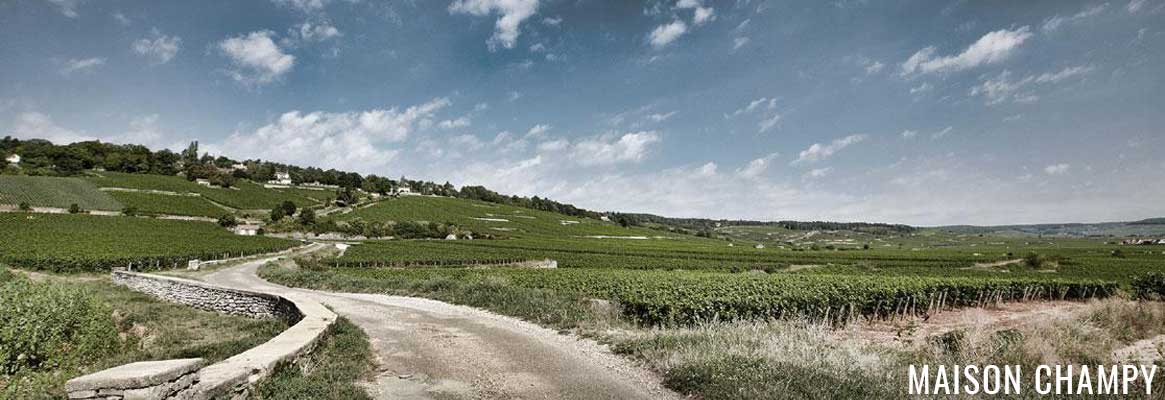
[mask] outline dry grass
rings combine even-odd
[[[744,322],[710,324],[697,327],[621,333],[614,341],[616,351],[638,358],[663,374],[668,385],[686,394],[694,394],[706,399],[753,398],[879,398],[905,396],[907,366],[911,364],[996,364],[1021,365],[1028,371],[1041,364],[1106,364],[1114,362],[1113,351],[1136,341],[1165,333],[1165,303],[1132,301],[1117,298],[1089,302],[1068,315],[1038,314],[1022,324],[964,326],[912,341],[887,343],[870,341],[859,323],[838,330],[805,321]]]

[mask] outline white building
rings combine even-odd
[[[196,178],[195,183],[202,186],[210,187],[212,186],[209,180],[205,179],[197,179]]]
[[[758,243],[759,244],[754,245],[754,248],[759,249],[763,249],[766,247],[762,244]]]
[[[16,165],[20,163],[21,159],[21,157],[17,154],[13,154],[5,158],[5,159],[9,164]]]
[[[396,187],[395,194],[400,195],[411,195],[412,193],[411,189],[406,186],[402,186],[397,188]]]
[[[239,235],[248,236],[254,236],[258,234],[258,230],[260,229],[260,225],[250,224],[242,224],[235,226],[232,230],[235,234]]]
[[[247,168],[245,164],[240,163],[236,163],[231,166],[231,170],[233,171],[242,170],[246,170]]]
[[[292,181],[289,172],[275,172],[275,179],[267,182],[271,184],[282,185],[292,185]]]

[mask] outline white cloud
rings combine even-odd
[[[781,115],[774,113],[769,117],[761,120],[758,124],[759,132],[762,133],[766,132],[776,126],[781,119]]]
[[[133,51],[142,56],[149,58],[154,65],[166,64],[179,52],[181,44],[181,37],[161,35],[159,32],[155,31],[153,35],[153,39],[145,38],[140,39],[133,42],[132,47]]]
[[[110,15],[120,24],[124,26],[128,26],[132,24],[132,20],[120,12],[116,12]]]
[[[1068,172],[1070,168],[1070,164],[1064,163],[1049,165],[1044,168],[1044,172],[1049,175],[1060,175],[1064,174]]]
[[[657,143],[662,139],[657,131],[641,131],[621,135],[607,134],[581,141],[572,146],[570,158],[583,165],[609,165],[624,162],[639,162],[645,157],[652,144]]]
[[[326,22],[317,24],[313,24],[309,22],[304,22],[295,28],[294,31],[302,40],[309,42],[319,42],[333,38],[339,37],[343,35],[338,29]]]
[[[1089,7],[1071,16],[1063,17],[1056,15],[1046,20],[1040,28],[1046,33],[1051,33],[1058,29],[1065,24],[1075,23],[1102,13],[1109,5],[1109,3],[1105,3]]]
[[[545,136],[545,134],[550,130],[551,126],[547,124],[537,124],[528,130],[525,136],[528,137],[532,137],[536,138]]]
[[[680,9],[687,9],[698,8],[703,6],[703,2],[700,0],[678,0],[676,3],[675,8]]]
[[[45,139],[57,144],[65,144],[78,142],[99,140],[103,142],[125,144],[140,144],[155,150],[166,148],[174,149],[180,147],[183,141],[163,132],[158,126],[158,115],[154,114],[136,117],[130,120],[128,128],[125,132],[110,134],[95,134],[84,131],[77,131],[62,127],[56,124],[50,116],[37,112],[26,112],[18,115],[11,132],[6,134],[25,139]]]
[[[76,10],[83,1],[81,0],[46,0],[50,3],[58,7],[63,15],[69,18],[77,18],[79,15]]]
[[[478,16],[486,16],[495,12],[501,15],[496,22],[494,35],[486,42],[492,51],[498,43],[507,49],[513,48],[520,33],[520,27],[521,23],[536,13],[539,5],[539,0],[456,0],[448,7],[449,13],[460,13]]]
[[[776,107],[775,98],[762,97],[751,101],[746,105],[736,110],[729,114],[725,114],[725,118],[731,118],[746,114],[752,113],[752,112],[766,108],[773,111]]]
[[[538,145],[538,150],[542,152],[557,152],[568,148],[570,144],[568,140],[559,138],[554,140],[543,142]]]
[[[654,122],[661,122],[665,121],[669,119],[677,113],[677,111],[673,111],[665,113],[655,113],[647,115],[648,119]]]
[[[910,88],[910,94],[915,94],[924,93],[929,91],[933,89],[933,86],[926,82],[923,82],[922,84],[916,87]]]
[[[306,13],[317,12],[323,10],[330,0],[271,0],[278,5],[292,8]]]
[[[874,61],[867,63],[864,67],[867,74],[874,74],[879,72],[883,69],[885,65],[879,61]]]
[[[798,159],[792,162],[797,163],[814,162],[822,160],[831,156],[845,148],[863,141],[868,137],[864,134],[856,134],[837,139],[828,144],[815,143],[799,153]]]
[[[733,50],[736,50],[742,47],[750,42],[750,38],[746,37],[738,37],[733,39]]]
[[[68,75],[79,72],[88,72],[104,64],[105,62],[105,58],[95,57],[82,59],[71,59],[65,62],[60,71],[63,75]]]
[[[1036,101],[1039,97],[1032,93],[1025,91],[1036,85],[1053,84],[1084,75],[1094,70],[1093,66],[1076,66],[1065,68],[1059,71],[1027,76],[1018,80],[1012,80],[1010,71],[1005,70],[995,77],[984,79],[982,83],[970,89],[970,95],[985,97],[987,105],[994,105],[1010,101],[1022,103],[1030,103]]]
[[[773,153],[763,157],[752,160],[743,167],[737,171],[739,176],[747,178],[756,178],[765,173],[775,158],[779,157],[779,153]]]
[[[272,38],[273,33],[269,31],[258,31],[226,39],[218,44],[218,49],[231,59],[235,68],[229,71],[230,76],[237,81],[249,86],[270,83],[277,80],[293,68],[295,61],[295,57],[285,53],[275,42]]]
[[[463,116],[458,118],[450,120],[444,120],[437,124],[441,129],[454,129],[467,127],[471,125],[471,120],[467,117]]]
[[[901,134],[902,138],[906,139],[910,139],[916,137],[918,133],[917,131],[906,129],[908,130],[904,130]]]
[[[516,91],[510,91],[507,95],[507,101],[512,102],[522,98],[523,96],[524,95],[520,92]]]
[[[704,177],[709,177],[717,175],[718,168],[717,164],[713,162],[707,162],[699,168],[696,172],[697,176]]]
[[[562,17],[547,17],[542,20],[542,23],[545,25],[552,26],[556,27],[560,25],[562,21]]]
[[[832,171],[832,167],[825,167],[823,168],[819,168],[813,169],[809,171],[803,175],[803,179],[809,180],[822,178],[828,175]]]
[[[715,12],[713,8],[709,7],[697,7],[694,12],[693,20],[693,24],[697,26],[702,25],[715,19]]]
[[[943,129],[939,131],[932,134],[932,139],[939,139],[944,137],[950,134],[953,130],[953,126],[948,126]]]
[[[920,50],[901,64],[902,75],[907,75],[915,73],[925,73],[959,71],[983,65],[997,63],[1007,58],[1032,35],[1028,26],[1024,26],[1014,30],[1004,29],[988,33],[983,36],[959,54],[950,56],[940,57],[935,56],[936,48],[932,46]]]
[[[661,25],[655,28],[649,35],[649,41],[652,46],[656,48],[662,48],[676,40],[687,32],[687,25],[682,21],[677,19],[670,23]]]
[[[1126,8],[1129,13],[1136,13],[1143,9],[1148,0],[1132,0],[1127,4]]]
[[[336,113],[318,111],[309,113],[290,111],[283,114],[276,120],[251,132],[235,132],[223,141],[207,148],[238,157],[269,159],[283,162],[365,172],[383,172],[385,167],[396,157],[398,150],[384,148],[385,144],[403,141],[418,128],[420,121],[432,118],[437,111],[451,104],[448,99],[438,98],[426,103],[406,108],[402,111],[396,108]]]

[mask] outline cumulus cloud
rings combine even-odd
[[[293,31],[300,39],[309,42],[318,42],[342,36],[342,34],[338,29],[326,22],[315,24],[308,22],[304,22],[296,27]]]
[[[901,64],[901,75],[907,75],[918,73],[950,72],[964,70],[983,65],[997,63],[1007,58],[1020,46],[1032,36],[1028,26],[1024,26],[1014,30],[1003,29],[986,34],[957,55],[945,56],[936,56],[937,49],[932,46],[921,49]]]
[[[66,144],[87,141],[99,140],[105,142],[123,144],[140,144],[155,150],[165,148],[175,149],[181,147],[183,141],[163,131],[158,125],[158,115],[154,114],[135,117],[130,120],[127,129],[118,133],[92,133],[81,130],[74,130],[60,126],[48,115],[37,112],[26,112],[18,115],[11,132],[5,134],[24,139],[45,139],[57,144]]]
[[[279,79],[293,68],[295,61],[295,57],[284,52],[273,39],[273,33],[269,31],[257,31],[251,33],[229,38],[218,43],[218,49],[232,60],[234,68],[228,71],[229,75],[237,81],[249,86],[267,84]]]
[[[133,51],[139,55],[146,57],[155,65],[166,64],[179,52],[181,44],[181,37],[163,35],[155,30],[151,38],[144,38],[136,40],[132,45]]]
[[[526,137],[533,137],[535,138],[544,137],[551,127],[550,125],[546,124],[536,124],[527,131]]]
[[[207,147],[220,153],[247,158],[259,158],[291,163],[365,172],[381,172],[396,156],[399,150],[386,148],[386,145],[403,141],[418,128],[420,121],[433,118],[437,111],[451,104],[448,99],[438,98],[424,104],[411,106],[403,110],[395,108],[336,113],[319,111],[304,113],[300,111],[290,111],[280,115],[278,119],[250,132],[237,131],[221,142]]]
[[[867,135],[863,134],[856,134],[833,140],[830,144],[815,143],[799,153],[798,158],[792,163],[803,163],[820,161],[831,156],[845,148],[863,141],[867,139]]]
[[[1073,15],[1065,17],[1056,15],[1048,19],[1042,24],[1041,29],[1046,33],[1050,33],[1055,31],[1064,25],[1078,22],[1100,14],[1109,6],[1109,2],[1089,7]]]
[[[570,158],[583,165],[608,165],[626,162],[639,162],[646,156],[652,145],[661,141],[661,135],[655,131],[640,131],[621,135],[613,134],[605,134],[592,138],[579,141],[571,147]]]
[[[69,75],[75,73],[89,72],[105,63],[105,58],[97,57],[91,57],[93,58],[77,59],[71,59],[65,62],[60,71],[63,75]]]
[[[907,139],[911,139],[917,136],[918,132],[917,131],[906,129],[908,130],[904,130],[901,134],[902,138]]]
[[[463,116],[458,118],[449,120],[444,120],[437,124],[439,127],[445,129],[451,129],[462,128],[467,127],[471,125],[471,120],[467,117]]]
[[[875,74],[883,70],[884,66],[885,66],[882,62],[878,61],[871,61],[864,65],[865,72],[868,74]]]
[[[826,167],[820,168],[813,169],[809,171],[803,175],[803,179],[808,180],[817,179],[822,178],[828,175],[832,171],[832,167]]]
[[[658,26],[649,34],[649,43],[656,48],[662,48],[678,39],[688,31],[687,25],[681,20],[677,19],[669,23]]]
[[[1044,172],[1049,175],[1062,175],[1068,172],[1070,168],[1070,164],[1064,163],[1059,163],[1057,164],[1049,165],[1044,168]]]
[[[496,12],[500,16],[496,22],[494,35],[486,42],[492,50],[498,45],[508,49],[513,48],[520,33],[520,27],[521,23],[535,14],[539,5],[539,0],[456,0],[448,7],[449,13],[460,14],[467,14],[477,16],[486,16]]]
[[[697,7],[694,12],[693,19],[693,24],[697,26],[702,25],[715,19],[715,12],[713,8],[709,7]]]

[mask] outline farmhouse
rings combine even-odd
[[[398,195],[411,195],[413,194],[410,188],[406,186],[402,186],[395,189],[394,194]]]
[[[21,157],[17,154],[12,154],[5,158],[5,159],[8,163],[12,165],[16,165],[20,163],[21,159]]]
[[[249,236],[253,236],[257,235],[260,228],[260,226],[255,224],[241,224],[234,227],[233,231],[236,235]]]
[[[289,186],[293,184],[289,173],[287,172],[276,172],[273,180],[269,181],[268,180],[268,184],[277,185],[282,185]]]
[[[209,180],[205,179],[197,179],[195,180],[196,184],[203,186],[210,187],[212,186],[212,185]]]
[[[759,249],[763,249],[766,247],[762,244],[758,243],[759,244],[754,245],[754,248]]]

